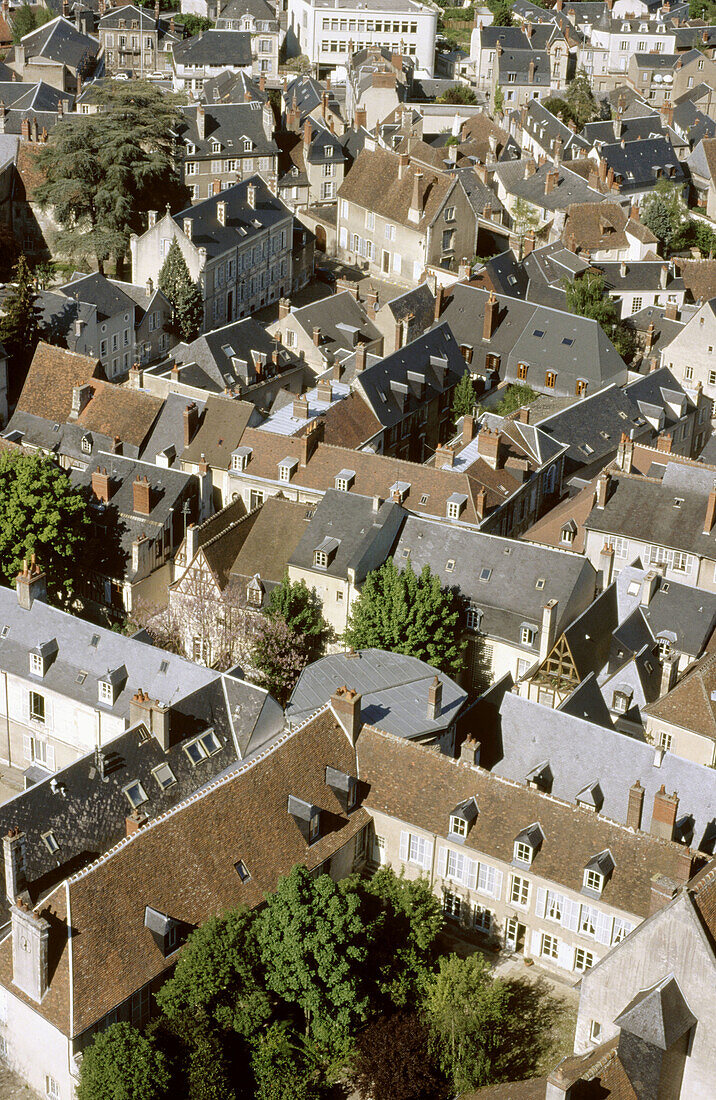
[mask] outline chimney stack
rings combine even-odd
[[[606,504],[611,481],[611,475],[603,471],[599,476],[597,480],[596,500],[596,504],[599,509],[603,509]]]
[[[317,348],[320,344],[321,338],[321,330],[319,326],[314,326],[312,332],[312,337],[313,343]]]
[[[428,689],[428,695],[427,716],[428,720],[434,721],[440,718],[442,711],[442,698],[443,686],[437,674],[436,674]]]
[[[466,414],[463,416],[461,441],[463,447],[473,440],[475,433],[475,419],[473,414]]]
[[[130,701],[129,724],[133,726],[142,723],[159,744],[164,751],[168,751],[170,744],[170,708],[157,700],[150,699],[149,694],[140,689],[132,697]]]
[[[361,714],[361,695],[355,690],[343,686],[336,689],[331,697],[330,704],[333,711],[340,724],[350,739],[351,744],[355,745],[362,725]]]
[[[278,308],[279,308],[278,317],[279,322],[284,320],[290,314],[291,308],[291,303],[289,299],[283,297],[279,299]]]
[[[655,795],[650,830],[651,834],[662,839],[669,841],[673,840],[679,802],[678,796],[675,791],[671,796],[667,794],[663,783]]]
[[[151,487],[145,474],[143,479],[137,476],[133,483],[133,509],[136,513],[148,516],[151,514]]]
[[[676,683],[678,671],[678,660],[676,656],[668,656],[663,659],[659,696],[662,697],[672,690]]]
[[[309,408],[307,398],[302,396],[294,397],[292,411],[293,418],[304,420],[308,419],[309,413]]]
[[[355,372],[360,373],[366,368],[366,351],[367,345],[362,342],[357,344],[354,357],[355,361]]]
[[[102,469],[98,466],[96,470],[92,472],[91,482],[93,494],[101,501],[105,503],[109,501],[111,496],[111,479],[107,472],[106,467]]]
[[[495,470],[499,467],[500,448],[501,440],[501,432],[497,429],[493,432],[487,427],[480,429],[478,436],[478,455],[483,458],[485,462]]]
[[[545,660],[550,652],[555,640],[555,636],[557,617],[558,600],[552,599],[543,606],[539,659],[541,662]]]
[[[217,217],[218,221],[221,226],[226,226],[226,203],[224,200],[220,200],[217,204]]]
[[[480,761],[481,743],[468,735],[462,743],[460,751],[460,762],[473,766],[478,766]]]
[[[417,169],[414,174],[412,195],[410,206],[408,212],[408,220],[416,225],[419,222],[423,213],[423,172]]]
[[[658,573],[654,570],[650,570],[645,577],[643,581],[640,602],[643,607],[648,607],[654,595],[659,587],[659,582],[660,578]]]
[[[398,171],[398,177],[399,181],[403,179],[406,171],[410,163],[410,155],[402,152],[399,156]]]
[[[628,794],[628,801],[626,826],[635,830],[641,830],[644,798],[644,789],[641,785],[638,778],[630,788]]]
[[[256,188],[254,184],[250,183],[247,188],[247,202],[248,206],[252,209],[256,209]]]
[[[183,412],[184,442],[184,448],[188,447],[192,441],[197,429],[199,420],[199,411],[195,401],[187,404]]]
[[[444,304],[444,287],[439,283],[437,283],[436,288],[435,297],[434,320],[438,321],[442,312]]]
[[[11,928],[13,973],[12,982],[35,1003],[41,1003],[49,985],[49,943],[50,925],[47,920],[37,914],[19,897],[11,907]]]
[[[716,516],[716,480],[715,478],[708,498],[705,518],[703,530],[703,534],[710,534],[713,527]]]
[[[6,898],[12,904],[16,897],[27,887],[26,868],[26,834],[16,827],[10,828],[3,841]]]
[[[29,567],[27,560],[23,560],[23,568],[16,578],[16,590],[19,606],[25,610],[30,610],[34,599],[44,603],[47,602],[46,578],[44,573],[36,563],[34,552],[31,556]]]
[[[499,306],[498,300],[491,290],[489,297],[485,303],[484,308],[483,335],[483,341],[489,341],[493,336],[497,326],[497,318]]]

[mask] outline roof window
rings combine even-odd
[[[148,797],[139,781],[134,781],[123,788],[123,792],[134,810],[144,803],[148,801]]]

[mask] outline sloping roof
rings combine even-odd
[[[73,388],[103,378],[103,371],[99,361],[40,341],[37,346],[17,406],[18,410],[50,419],[66,420],[71,409]]]
[[[605,200],[603,195],[589,186],[587,182],[563,164],[556,167],[547,162],[538,167],[531,175],[526,175],[526,160],[504,161],[496,164],[495,171],[507,193],[521,198],[539,208],[552,211],[564,209],[574,202],[600,203]],[[546,192],[547,173],[558,172],[558,177],[550,193]]]
[[[635,1035],[650,1045],[665,1051],[671,1048],[697,1021],[685,1001],[677,980],[672,975],[657,983],[649,989],[639,992],[614,1021],[615,1025],[631,1034]]]
[[[279,496],[271,496],[261,506],[248,536],[243,542],[230,567],[230,576],[253,577],[258,573],[264,586],[269,588],[281,581],[288,568],[288,563],[305,532],[313,510],[305,504],[284,499]]]
[[[682,276],[685,287],[696,302],[703,302],[708,301],[716,297],[716,260],[704,259],[700,260],[685,260],[682,266]]]
[[[210,466],[226,470],[229,466],[232,451],[238,446],[244,431],[254,411],[254,407],[251,403],[228,397],[210,394],[207,398],[205,408],[195,435],[183,452],[181,460],[185,463],[195,464],[202,461],[202,455]]]
[[[408,165],[399,180],[399,158],[397,154],[380,149],[373,151],[364,149],[359,155],[340,187],[338,197],[373,211],[380,216],[422,232],[432,223],[453,189],[455,182],[448,176],[425,169],[422,173],[422,200],[419,220],[413,223],[408,218],[414,187],[415,176],[419,169],[412,163]]]
[[[21,41],[25,49],[25,55],[29,60],[39,57],[46,58],[57,63],[82,71],[89,61],[98,55],[100,47],[98,39],[82,33],[66,18],[60,16],[55,19],[24,36]]]
[[[324,440],[326,444],[341,446],[352,449],[360,446],[382,430],[382,425],[361,393],[353,391],[345,399],[332,404],[322,416],[324,427]],[[308,430],[309,424],[299,434],[305,434]]]
[[[184,220],[192,222],[191,240],[196,248],[205,247],[209,257],[217,256],[240,244],[244,244],[251,236],[262,232],[289,217],[290,212],[280,199],[272,194],[262,177],[254,175],[174,215],[174,220],[179,230],[183,232]],[[218,220],[217,205],[220,201],[226,204],[225,224]],[[251,184],[255,189],[255,207],[250,206],[248,200],[248,188]]]
[[[626,248],[628,244],[625,232],[628,216],[621,206],[612,202],[604,202],[599,204],[589,203],[575,203],[568,206],[561,240],[570,248],[594,251],[603,249]]]
[[[694,664],[690,668],[667,694],[647,708],[646,715],[666,721],[716,741],[716,700],[712,697],[716,692],[716,654],[708,654]]]
[[[251,36],[250,32],[210,29],[176,44],[173,50],[174,62],[180,65],[205,66],[216,67],[222,65],[238,68],[251,65],[252,57]]]

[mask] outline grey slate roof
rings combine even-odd
[[[352,584],[361,584],[369,572],[383,564],[397,535],[406,513],[400,505],[392,501],[383,501],[376,511],[373,498],[333,489],[329,489],[323,496],[290,559],[290,565],[323,573],[330,576],[350,579]],[[334,551],[325,570],[320,570],[314,563],[314,554],[318,547]]]
[[[356,301],[348,290],[326,297],[291,311],[291,321],[298,325],[312,338],[313,328],[320,327],[321,333],[319,348],[325,353],[330,352],[342,358],[348,353],[353,353],[356,342],[360,341],[369,343],[380,339],[381,334],[375,324],[368,317],[364,305]],[[356,329],[355,342],[351,337],[348,328]]]
[[[393,557],[399,567],[409,561],[417,574],[427,564],[443,585],[456,586],[468,605],[482,612],[481,633],[519,645],[522,625],[526,622],[539,629],[542,622],[543,607],[551,598],[558,601],[555,627],[558,635],[592,598],[594,590],[594,572],[590,564],[578,555],[460,527],[408,516],[393,549]],[[538,651],[538,640],[535,647],[535,658]]]
[[[606,196],[595,190],[579,175],[562,165],[558,167],[559,177],[556,185],[549,194],[544,193],[547,173],[554,170],[552,163],[546,162],[537,168],[534,174],[525,178],[525,160],[499,162],[495,168],[495,174],[499,177],[507,192],[525,200],[538,208],[552,211],[566,209],[571,203],[580,202],[596,203],[605,201]]]
[[[169,465],[178,464],[184,449],[184,411],[188,403],[187,399],[184,395],[170,391],[166,396],[161,410],[148,437],[141,448],[140,457],[150,462],[156,462],[158,456],[165,453],[170,457],[175,456]],[[206,402],[195,397],[191,398],[197,406],[200,418]]]
[[[623,119],[620,132],[617,139],[615,120],[597,121],[588,123],[583,127],[582,135],[590,145],[613,144],[617,141],[625,140],[626,142],[666,136],[660,114],[649,114]]]
[[[257,83],[246,73],[242,71],[234,73],[227,70],[205,81],[201,93],[201,101],[208,105],[220,103],[233,103],[238,104],[247,102],[246,97],[248,93],[252,101],[263,103],[268,100],[268,91],[261,92]]]
[[[620,194],[627,194],[632,191],[653,187],[659,178],[667,178],[676,185],[682,185],[685,180],[684,170],[669,140],[663,137],[627,142],[622,147],[621,142],[603,145],[600,150],[600,156],[614,172],[615,179],[621,179]]]
[[[290,212],[280,199],[273,195],[260,175],[253,176],[173,216],[179,229],[183,231],[184,219],[192,221],[192,241],[197,248],[205,247],[209,258],[215,257],[238,245],[243,245],[254,233],[263,231],[289,217]],[[218,221],[217,204],[220,200],[226,204],[226,215],[225,226]],[[255,208],[250,207],[247,200],[248,185],[254,185],[256,198]]]
[[[82,72],[98,54],[100,46],[98,40],[77,30],[72,22],[60,16],[23,37],[22,44],[25,48],[25,55],[28,60],[40,56]]]
[[[590,265],[593,269],[604,273],[605,290],[623,291],[661,290],[662,268],[667,268],[666,289],[671,292],[679,292],[685,289],[684,280],[676,275],[672,263],[661,260],[656,261],[642,260],[643,261],[627,262],[623,268],[621,262],[603,261],[595,261]]]
[[[716,841],[716,771],[669,753],[662,755],[644,742],[526,699],[506,690],[504,681],[485,697],[481,763],[499,775],[521,783],[539,763],[547,762],[553,777],[551,792],[555,797],[574,802],[578,791],[598,779],[604,798],[601,814],[626,825],[629,788],[638,778],[645,790],[642,828],[649,829],[654,796],[662,785],[680,795],[677,834],[686,842],[703,851],[713,852]]]
[[[273,351],[277,349],[279,353],[278,370],[284,369],[295,363],[294,359],[252,316],[213,330],[198,337],[189,344],[181,344],[171,350],[171,360],[183,365],[180,376],[183,381],[193,384],[190,364],[196,364],[204,376],[206,383],[200,387],[221,393],[235,385],[237,381],[247,385],[256,379],[256,366],[270,364]]]
[[[669,1050],[698,1021],[686,1003],[676,978],[667,976],[649,989],[639,992],[613,1022],[621,1029],[664,1051]]]
[[[467,693],[451,678],[424,662],[406,655],[374,649],[363,649],[354,654],[339,653],[327,656],[308,666],[300,676],[286,710],[287,718],[292,725],[298,725],[327,702],[337,688],[345,685],[361,694],[361,717],[363,721],[396,736],[411,739],[416,738],[437,737],[455,721],[467,697]],[[427,712],[428,690],[436,675],[442,684],[442,711],[438,718],[430,719]]]
[[[498,56],[498,79],[501,86],[510,83],[516,86],[525,85],[532,87],[549,87],[551,83],[551,70],[549,53],[545,50],[525,49],[506,49]],[[529,71],[532,64],[534,68],[531,77]],[[510,75],[515,78],[510,81]]]
[[[178,43],[174,46],[173,53],[175,64],[184,65],[216,67],[222,65],[229,67],[239,67],[250,66],[252,61],[251,34],[247,32],[210,29],[195,36]]]
[[[272,156],[278,153],[278,147],[272,136],[267,136],[263,123],[263,103],[258,100],[249,103],[210,104],[205,107],[204,138],[200,137],[197,125],[198,105],[189,105],[181,108],[185,124],[177,129],[180,139],[195,146],[197,152],[185,155],[204,157],[216,156],[212,148],[212,142],[220,142],[222,156],[244,156],[242,141],[245,137],[252,143],[251,156]]]
[[[654,637],[668,639],[674,650],[694,658],[701,656],[716,626],[716,593],[707,592],[672,580],[665,582],[659,577],[658,585],[647,605],[641,602],[645,578],[650,570],[630,565],[621,569],[616,581],[618,596],[621,608],[639,607]]]

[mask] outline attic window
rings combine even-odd
[[[81,448],[84,453],[91,454],[92,450],[92,441],[90,436],[86,435],[82,437],[81,444]]]
[[[42,839],[49,853],[53,855],[59,850],[59,845],[53,832],[50,831],[42,835]]]
[[[563,338],[561,342],[562,344],[563,345],[568,346],[572,346],[574,342],[573,338]]]
[[[250,880],[251,876],[246,865],[242,859],[233,864],[242,884]]]
[[[114,688],[112,683],[107,680],[98,680],[99,696],[99,701],[112,704],[114,701]]]
[[[159,673],[162,674],[166,673],[169,667],[169,661],[163,660],[160,664],[159,669]]]
[[[626,692],[620,691],[616,691],[613,693],[612,704],[612,709],[617,712],[625,714],[628,709],[630,701],[630,697]]]
[[[44,663],[42,657],[34,653],[30,653],[30,672],[35,675],[42,677],[44,674]]]
[[[533,336],[540,339],[543,338],[544,334],[544,330],[541,330],[537,329],[533,331]]]
[[[429,497],[429,494],[422,494],[418,503],[422,506],[426,505],[428,501]]]
[[[538,590],[543,590],[545,585],[545,578],[538,578],[534,587]]]
[[[97,648],[101,637],[97,634],[93,634],[89,643],[90,647]]]
[[[162,763],[151,771],[162,791],[166,790],[176,782],[176,777],[167,763]]]
[[[488,582],[490,580],[492,572],[492,568],[486,567],[481,569],[479,576],[480,581],[484,582]]]
[[[85,671],[80,671],[77,676],[75,682],[79,685],[83,685],[87,677],[88,673]]]
[[[208,755],[212,755],[221,750],[221,744],[213,731],[210,730],[199,736],[198,740]]]
[[[8,634],[10,629],[8,625],[3,625],[2,629],[0,631],[0,638],[5,638]]]
[[[674,508],[680,509],[682,505],[684,502],[684,498],[675,498],[674,501]]]
[[[455,563],[455,559],[449,559],[446,564],[446,571],[450,573],[454,571]]]
[[[136,781],[124,787],[123,791],[134,810],[144,803],[148,801],[148,797],[139,781]]]

